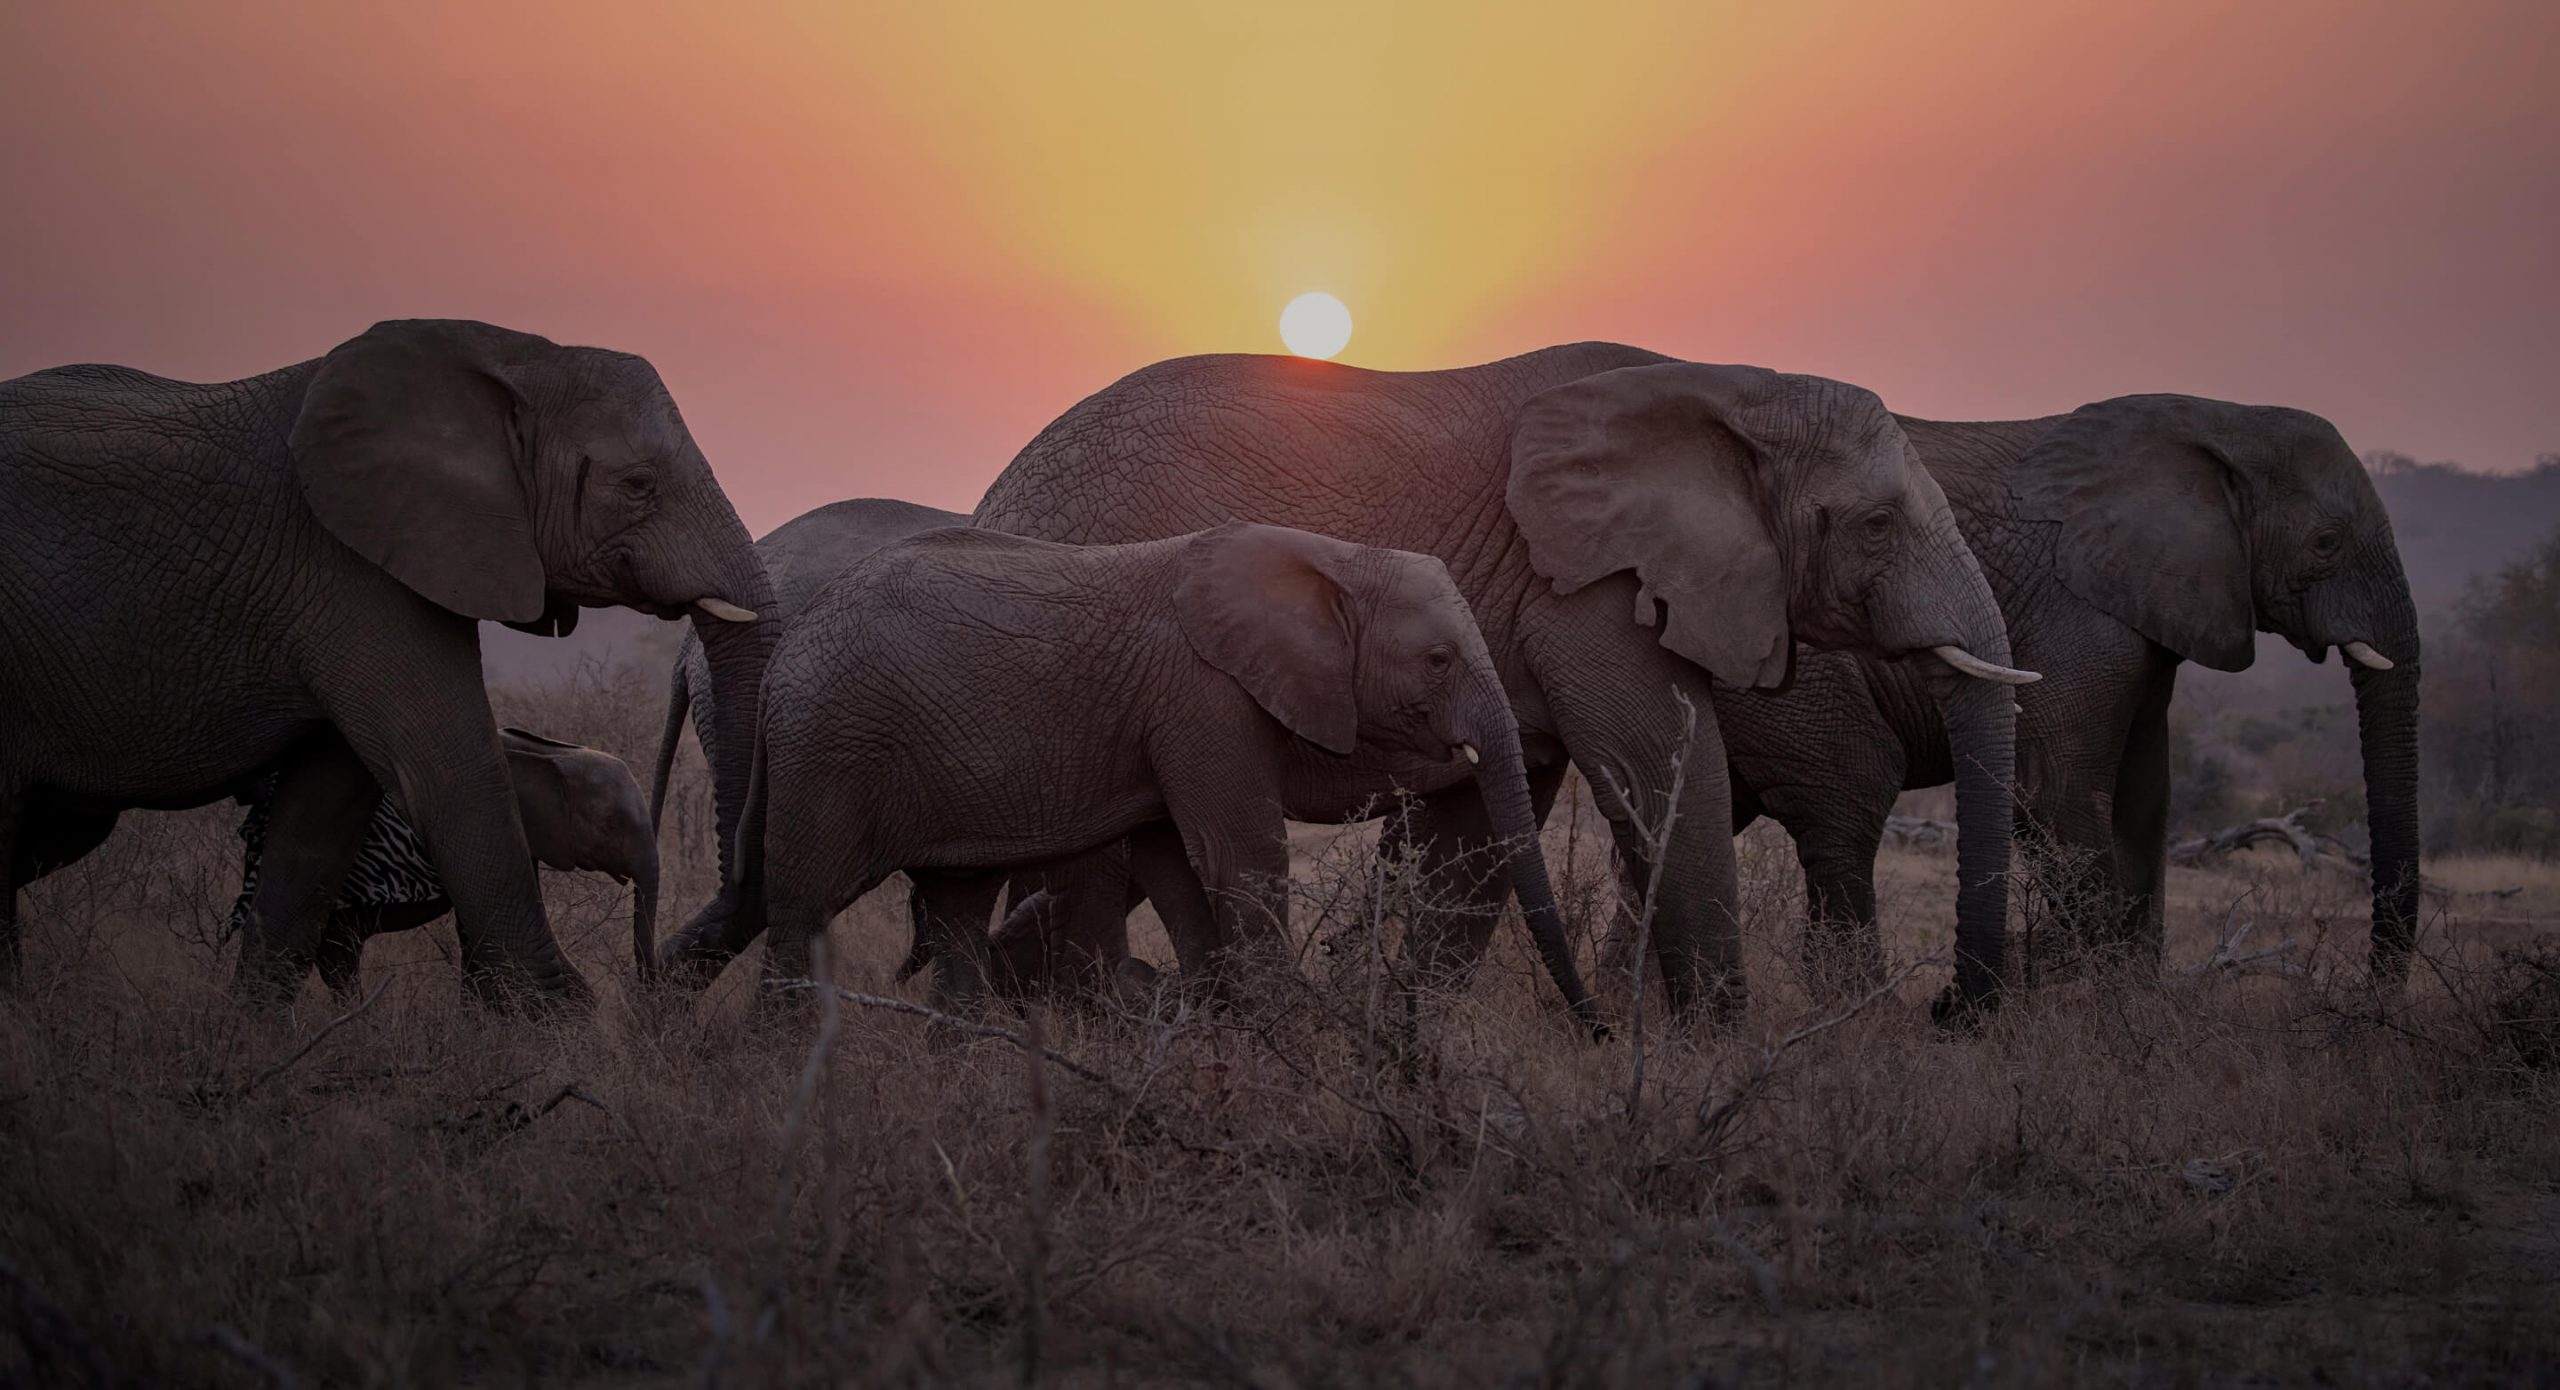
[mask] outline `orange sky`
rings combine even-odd
[[[85,359],[215,379],[309,357],[381,316],[460,315],[645,353],[658,363],[754,530],[838,497],[876,493],[965,508],[1016,447],[1073,399],[1152,359],[1202,350],[1275,350],[1279,306],[1306,288],[1338,293],[1359,319],[1346,361],[1392,368],[1456,365],[1586,336],[1853,379],[1907,412],[1955,419],[2050,412],[2123,391],[2180,390],[2318,409],[2359,445],[2513,469],[2560,445],[2560,4],[2316,3],[1547,4],[591,5],[59,4],[0,6],[0,375]]]

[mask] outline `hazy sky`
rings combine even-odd
[[[384,316],[464,316],[645,353],[659,365],[751,527],[759,532],[821,501],[872,493],[965,508],[1020,444],[1072,400],[1151,360],[1195,351],[1276,351],[1279,306],[1306,288],[1340,294],[1359,321],[1345,361],[1390,369],[1458,365],[1580,337],[1852,379],[1909,413],[1957,419],[2048,413],[2125,391],[2178,390],[2320,410],[2357,444],[2509,470],[2560,444],[2560,4],[1959,1],[1918,4],[1247,4],[825,5],[0,3],[0,374],[93,359],[210,380],[311,357]]]

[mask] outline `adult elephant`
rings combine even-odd
[[[0,862],[11,869],[0,929],[16,958],[15,887],[93,848],[125,808],[183,808],[241,792],[280,768],[266,857],[240,965],[243,987],[283,993],[299,985],[340,882],[385,791],[418,832],[454,904],[468,977],[485,998],[584,993],[549,932],[482,680],[476,620],[564,631],[582,604],[694,617],[737,717],[750,719],[772,632],[753,619],[773,601],[761,564],[657,373],[642,359],[468,321],[383,322],[320,358],[242,381],[196,385],[115,366],[71,366],[0,382],[0,726]],[[743,791],[750,724],[741,722],[719,778]]]
[[[754,543],[771,583],[773,606],[765,612],[777,634],[787,626],[829,582],[884,545],[925,530],[969,524],[968,516],[894,499],[860,498],[830,503],[793,518]],[[728,718],[714,692],[721,687],[708,651],[696,632],[685,633],[671,676],[670,698],[656,758],[650,798],[650,819],[661,822],[672,769],[688,716],[707,759],[716,769],[724,764],[715,751]],[[720,779],[714,789],[724,856],[739,805],[729,798],[734,784]]]
[[[2420,649],[2413,605],[2386,512],[2358,459],[2329,422],[2306,412],[2167,394],[2107,399],[2061,417],[2001,423],[1900,422],[1941,487],[2001,606],[2016,658],[2052,676],[2021,694],[2020,807],[2031,837],[2055,850],[2059,896],[2082,946],[2158,958],[2170,769],[2166,716],[2182,661],[2233,672],[2252,664],[2255,630],[2278,634],[2318,662],[2335,646],[2347,657],[2358,709],[2373,856],[2372,971],[2387,982],[2405,973],[2418,911],[2416,736]],[[1949,780],[1950,746],[1909,671],[1836,654],[1804,658],[1795,690],[1783,698],[1721,688],[1715,696],[1736,789],[1737,824],[1765,811],[1793,834],[1806,874],[1813,953],[1881,965],[1874,927],[1873,863],[1883,823],[1897,792]]]
[[[1512,700],[1542,796],[1552,797],[1568,758],[1588,775],[1623,853],[1639,865],[1660,857],[1652,930],[1674,1011],[1730,1014],[1744,1003],[1729,787],[1708,685],[1779,686],[1790,676],[1795,640],[1925,663],[1967,767],[1958,989],[1975,998],[1996,982],[2004,917],[2014,705],[2004,683],[2034,679],[2012,669],[1998,609],[1941,496],[1891,416],[1870,392],[1821,378],[1686,362],[1622,345],[1579,343],[1459,370],[1391,374],[1278,356],[1180,358],[1141,370],[1077,405],[1037,436],[994,483],[975,514],[978,525],[1062,541],[1117,542],[1169,536],[1234,520],[1270,522],[1440,557],[1474,610]],[[1485,807],[1462,778],[1363,759],[1288,812],[1301,820],[1341,819],[1400,789],[1423,795],[1425,863],[1445,892],[1481,896],[1504,886],[1463,866],[1490,837]],[[1492,924],[1481,909],[1417,936],[1425,967],[1472,959]],[[1684,699],[1696,717],[1683,762]]]

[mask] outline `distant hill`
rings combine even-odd
[[[2419,610],[2429,616],[2451,611],[2469,577],[2519,560],[2560,524],[2560,455],[2544,455],[2536,469],[2507,475],[2476,473],[2451,464],[2419,464],[2403,455],[2379,452],[2367,455],[2367,465],[2389,512]]]

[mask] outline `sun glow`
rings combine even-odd
[[[1278,325],[1281,338],[1291,353],[1316,359],[1330,359],[1342,351],[1352,336],[1353,324],[1350,312],[1340,299],[1325,292],[1309,292],[1297,296],[1284,307]]]

